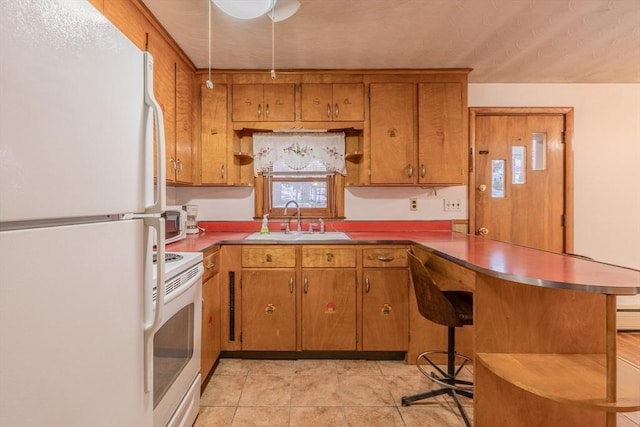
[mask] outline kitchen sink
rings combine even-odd
[[[272,232],[268,234],[262,234],[258,232],[248,235],[244,240],[276,241],[319,241],[342,240],[350,240],[349,236],[343,232],[307,233],[309,232],[292,232],[288,233],[282,232]]]

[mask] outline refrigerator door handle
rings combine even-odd
[[[153,87],[153,79],[154,65],[153,56],[148,52],[144,52],[145,71],[144,72],[144,95],[145,103],[153,113],[157,145],[157,163],[156,167],[157,173],[155,197],[153,201],[146,201],[145,214],[158,214],[163,213],[166,209],[166,184],[165,143],[164,122],[162,109],[154,96]],[[153,147],[153,132],[151,126],[147,126],[147,134],[145,135],[146,151],[147,158],[145,164],[152,165],[154,152]],[[154,179],[153,173],[147,171],[146,176],[145,190],[152,188]]]
[[[153,283],[152,276],[152,268],[144,269],[147,273],[145,276],[145,295],[144,356],[145,360],[144,365],[144,371],[145,392],[150,393],[153,389],[153,339],[155,332],[159,329],[162,319],[166,291],[165,274],[165,243],[164,239],[165,231],[165,219],[161,217],[147,217],[143,219],[145,226],[149,229],[153,229],[156,234],[157,242],[157,259],[156,264],[157,272],[155,284]],[[152,256],[152,250],[148,247],[147,252],[148,259]],[[155,290],[155,308],[154,305],[154,288]]]

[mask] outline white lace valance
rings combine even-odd
[[[314,172],[323,171],[345,175],[346,173],[344,156],[345,150],[345,133],[273,133],[253,133],[254,172],[256,176],[261,172],[274,172],[274,166],[284,164],[290,171],[305,171]],[[319,170],[313,165],[320,165],[324,169]]]

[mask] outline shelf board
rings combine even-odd
[[[363,153],[359,151],[357,151],[355,152],[346,153],[345,156],[345,160],[356,162],[360,161],[362,159]]]
[[[248,152],[234,152],[234,157],[238,158],[241,162],[251,162],[253,159],[254,158],[252,154]]]
[[[640,370],[621,359],[617,359],[617,400],[607,401],[606,354],[561,354],[517,353],[513,354],[501,353],[477,353],[476,360],[493,373],[507,382],[535,395],[554,401],[606,412],[630,412],[640,410]]]

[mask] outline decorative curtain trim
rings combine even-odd
[[[345,134],[336,132],[328,133],[253,133],[254,172],[256,176],[261,172],[267,173],[272,171],[275,163],[283,162],[292,171],[317,171],[309,168],[315,163],[320,162],[324,167],[325,172],[346,174],[344,155],[345,149]]]

